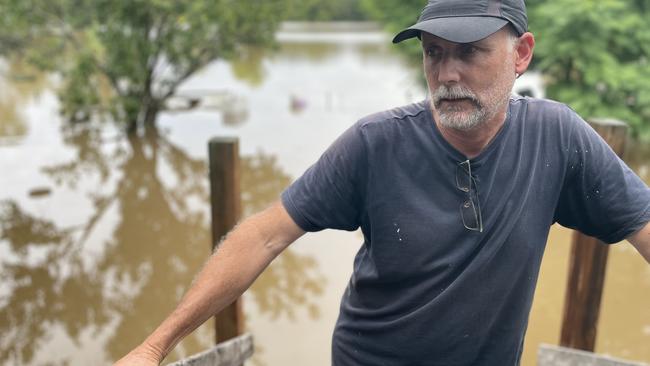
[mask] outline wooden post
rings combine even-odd
[[[597,239],[574,231],[569,268],[569,275],[565,299],[563,321],[560,342],[560,346],[590,351],[594,350],[600,306],[607,262],[609,247]],[[620,121],[605,119],[589,120],[591,125],[609,145],[619,157],[623,155],[627,138],[627,125]]]
[[[209,141],[209,168],[211,192],[212,236],[212,246],[213,250],[227,233],[235,226],[241,215],[240,182],[240,169],[238,140],[234,138],[214,138]],[[215,316],[216,343],[220,343],[238,336],[243,333],[243,315],[241,299],[237,299],[234,303],[230,305]]]

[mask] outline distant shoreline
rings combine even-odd
[[[286,21],[281,23],[278,32],[284,32],[288,33],[297,32],[303,32],[307,31],[312,32],[382,32],[383,29],[379,23],[370,21],[290,21]]]

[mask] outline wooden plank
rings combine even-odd
[[[240,168],[238,138],[215,138],[209,141],[209,154],[212,220],[212,246],[213,250],[227,233],[235,226],[241,215],[240,182]],[[230,305],[215,316],[216,343],[220,343],[238,336],[243,333],[243,312],[241,299],[237,299],[234,303]]]
[[[561,347],[543,344],[538,348],[538,358],[537,366],[650,366],[648,364],[619,359],[607,356],[595,354],[590,352]]]
[[[597,331],[597,326],[608,255],[609,247],[595,238],[583,234],[578,232],[574,232],[569,267],[569,276],[565,299],[563,320],[560,341],[561,346],[590,351],[594,350]],[[619,157],[623,156],[627,139],[627,125],[619,121],[608,119],[589,120],[591,125],[609,145]]]
[[[238,366],[243,364],[248,358],[252,357],[254,350],[253,339],[251,334],[246,334],[215,346],[211,349],[171,364],[166,366]]]

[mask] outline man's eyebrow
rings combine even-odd
[[[489,48],[491,47],[489,43],[485,42],[480,42],[484,40],[479,41],[464,43],[452,43],[452,47],[456,48],[460,48],[470,46],[483,49]],[[435,41],[424,42],[423,40],[422,44],[422,48],[426,48],[438,46],[440,45],[440,43]]]
[[[421,44],[422,44],[423,48],[425,46],[437,45],[435,44],[439,43],[435,41],[437,40],[427,40],[429,41],[422,40]]]
[[[488,37],[471,43],[469,43],[477,47],[486,48],[491,48],[495,46],[498,42],[496,42]]]
[[[486,39],[482,39],[480,40],[472,42],[462,43],[457,44],[460,46],[471,46],[480,48],[484,48],[489,46],[489,42],[486,41]]]
[[[462,43],[458,43],[452,42],[453,47],[464,47],[471,46],[483,49],[489,49],[494,47],[493,42],[487,38],[485,38],[480,40],[472,42]],[[426,40],[422,39],[421,44],[422,48],[427,48],[436,46],[440,46],[444,41],[443,39],[436,37],[430,38]]]

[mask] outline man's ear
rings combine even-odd
[[[523,74],[527,69],[532,59],[534,46],[535,46],[535,40],[533,34],[529,32],[527,32],[520,36],[515,49],[515,72],[519,75]]]

